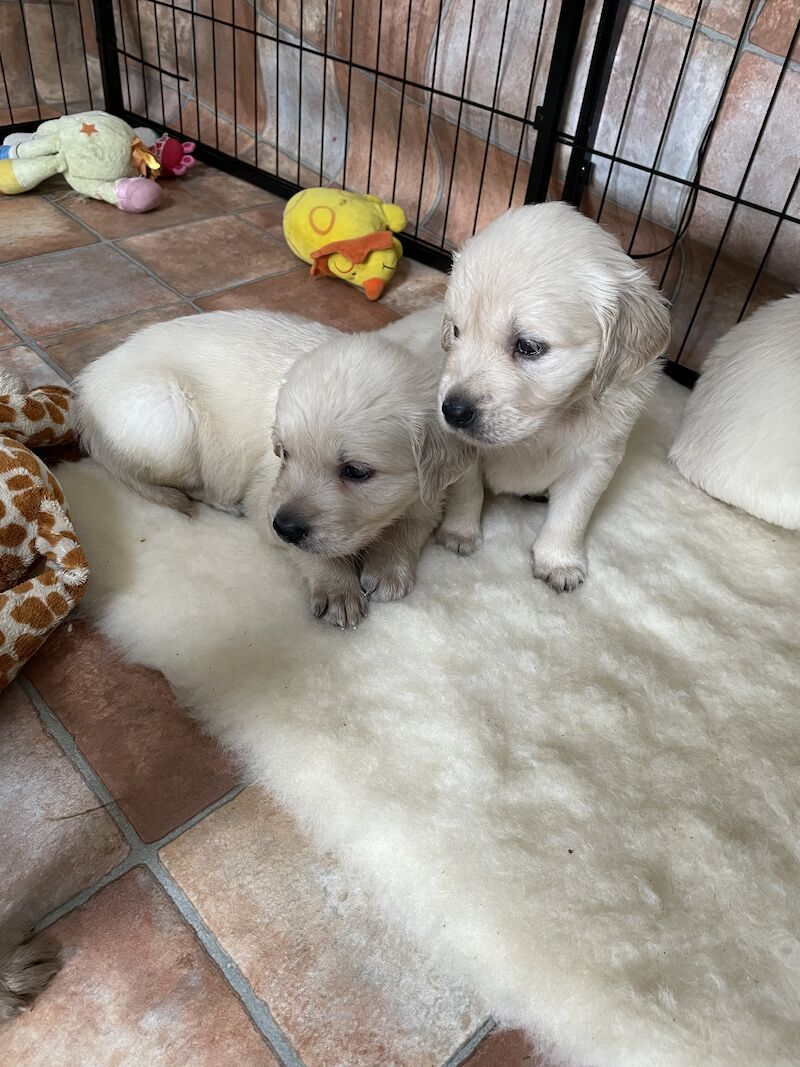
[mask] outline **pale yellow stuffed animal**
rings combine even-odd
[[[403,253],[401,243],[392,235],[405,229],[407,220],[403,209],[395,204],[387,204],[371,194],[358,194],[330,188],[313,188],[300,191],[287,202],[283,218],[283,228],[287,243],[295,255],[311,265],[311,274],[332,276],[362,288],[369,300],[377,300],[393,276],[397,264]]]

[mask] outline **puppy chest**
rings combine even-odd
[[[565,471],[563,458],[532,447],[521,447],[516,449],[505,449],[494,452],[489,452],[484,455],[484,480],[487,487],[496,494],[528,495],[545,491]]]

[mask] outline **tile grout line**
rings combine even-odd
[[[160,860],[156,857],[148,864],[148,868],[168,895],[186,924],[191,927],[207,954],[217,965],[229,987],[234,991],[257,1030],[262,1034],[283,1067],[303,1067],[303,1063],[281,1030],[265,1002],[258,998],[249,982],[233,959],[220,944],[217,938],[206,925],[193,903],[171,876]]]
[[[178,826],[153,842],[147,843],[137,836],[139,843],[131,847],[128,855],[110,871],[100,877],[93,883],[78,892],[41,918],[36,925],[37,932],[41,931],[66,914],[83,904],[112,881],[122,876],[135,866],[145,863],[150,853],[158,854],[162,848],[171,843],[185,832],[201,822],[206,817],[232,800],[247,787],[243,784],[231,789]],[[78,814],[94,814],[95,810],[109,811],[107,805],[103,805],[89,812]],[[28,694],[32,701],[37,695],[33,686],[33,692]]]
[[[485,1038],[497,1024],[490,1014],[473,1032],[441,1067],[460,1067],[476,1050]]]
[[[70,382],[71,378],[63,369],[54,362],[35,340],[31,338],[15,324],[14,320],[0,308],[0,321],[10,328],[18,336],[20,344],[29,348],[55,373],[66,382]],[[13,345],[8,347],[17,347]]]
[[[84,227],[98,239],[97,243],[113,248],[133,265],[143,271],[154,280],[170,290],[183,302],[187,303],[200,313],[204,310],[193,301],[225,292],[229,289],[284,275],[298,268],[294,266],[282,271],[264,274],[232,286],[227,286],[199,292],[191,296],[182,293],[148,266],[140,261],[115,242],[129,239],[129,237],[111,238],[105,237],[74,214],[64,205],[51,201],[56,208]],[[197,220],[197,222],[214,221],[221,218],[236,218],[280,248],[282,244],[269,233],[246,220],[241,218],[234,212],[228,211],[215,216]],[[165,227],[162,231],[156,230],[130,237],[146,236],[183,225],[189,225],[193,223],[181,223],[171,227]],[[68,249],[47,254],[53,256],[65,254],[75,249]],[[256,210],[260,205],[256,205],[251,208],[242,208],[241,211]],[[28,257],[28,259],[37,259],[42,257]]]
[[[45,729],[79,773],[92,792],[102,803],[105,810],[130,848],[129,856],[93,884],[50,913],[37,925],[37,929],[43,929],[65,914],[89,900],[95,893],[137,866],[146,868],[169,897],[184,923],[190,927],[200,942],[207,956],[215,963],[228,987],[234,992],[252,1023],[274,1053],[283,1067],[304,1067],[300,1058],[284,1035],[267,1006],[256,994],[236,963],[205,923],[193,903],[171,876],[158,855],[158,849],[179,835],[174,831],[150,845],[144,843],[90,763],[80,750],[74,738],[61,723],[27,677],[21,674],[18,678],[21,687],[33,705]],[[211,810],[221,807],[242,790],[243,786],[230,790],[196,817],[192,817],[184,826],[195,825]]]
[[[140,837],[90,763],[80,750],[74,738],[58,719],[30,680],[24,674],[17,677],[21,687],[35,708],[47,732],[59,746],[99,800],[103,803],[104,808],[112,819],[128,845],[134,850],[138,851],[145,847]]]
[[[169,897],[184,922],[191,928],[206,952],[221,972],[225,981],[239,999],[253,1024],[266,1040],[284,1067],[303,1067],[302,1061],[285,1037],[266,1004],[257,997],[250,983],[210,929],[206,925],[193,903],[172,877],[159,856],[160,850],[237,796],[246,786],[235,787],[155,842],[147,844],[140,837],[76,743],[26,677],[20,676],[20,684],[33,704],[46,730],[76,768],[115,824],[129,848],[129,854],[117,865],[41,919],[36,930],[44,930],[64,915],[83,905],[102,889],[140,865],[148,870]],[[133,265],[175,295],[181,305],[187,305],[200,314],[204,311],[194,301],[234,290],[256,282],[286,275],[298,269],[300,265],[233,285],[188,297],[115,243],[117,239],[105,237],[59,202],[49,199],[52,205],[97,238],[96,244],[111,246]],[[446,1061],[442,1067],[460,1067],[495,1025],[489,1016]],[[72,377],[54,362],[38,342],[16,326],[12,320],[0,310],[0,319],[58,375],[68,381]],[[267,205],[250,206],[205,217],[202,221],[226,217],[235,217],[279,247],[284,247],[278,238],[241,215]],[[49,258],[72,252],[73,248],[46,253]],[[149,310],[161,310],[177,305],[165,304]],[[77,326],[65,333],[73,333],[87,327]],[[123,314],[102,321],[113,322]],[[29,260],[39,260],[43,257],[24,257]],[[390,309],[398,317],[403,313]]]
[[[786,56],[771,51],[753,42],[751,36],[763,8],[763,4],[754,9],[746,37],[739,52],[756,55],[776,65],[782,65]],[[735,51],[738,39],[707,24],[698,23],[696,33],[705,37],[712,42],[725,44]],[[654,13],[664,20],[680,26],[685,29],[691,29],[694,21],[691,17],[672,10],[662,4],[657,4]],[[648,7],[646,0],[633,0],[633,5],[641,10]],[[789,68],[794,72],[800,71],[800,62],[790,59]]]
[[[74,326],[68,329],[44,335],[41,341],[61,340],[81,331],[92,329],[96,326],[108,325],[116,321],[137,315],[152,313],[174,309],[180,306],[171,300],[170,302],[150,308],[101,319],[93,323]],[[188,298],[182,298],[181,304],[189,303]],[[14,325],[15,330],[20,329]]]
[[[114,240],[124,240],[128,238],[111,239],[106,237],[82,220],[61,203],[54,201],[50,201],[53,206],[68,217],[82,226],[96,237],[101,245],[112,248],[153,280],[173,293],[181,301],[188,301],[196,310],[201,311],[185,295],[181,293],[173,286],[157,275],[153,270],[137,260],[118,245]],[[51,255],[58,255],[62,253],[54,253]],[[171,228],[165,226],[165,230]],[[74,251],[70,249],[64,252]]]

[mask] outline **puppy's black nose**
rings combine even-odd
[[[273,528],[280,538],[291,544],[298,544],[309,534],[310,526],[294,515],[288,509],[280,508],[276,513],[273,520]]]
[[[442,405],[442,412],[447,423],[457,428],[466,428],[475,422],[478,413],[473,403],[465,397],[458,394],[448,394]]]

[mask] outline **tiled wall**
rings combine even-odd
[[[174,0],[116,0],[118,46],[150,66],[131,61],[123,68],[123,91],[133,110],[300,183],[342,183],[402,202],[419,236],[451,247],[523,197],[535,134],[521,122],[542,100],[559,5],[541,0],[391,0]],[[774,90],[800,11],[793,0],[704,0],[694,29],[698,0],[631,0],[596,141],[602,151],[691,180],[699,146],[725,87],[724,102],[702,171],[705,185],[774,208],[783,211],[797,173],[800,54],[788,66],[750,173],[742,185],[743,174]],[[775,217],[741,206],[729,221],[730,201],[701,192],[687,236],[676,253],[642,260],[675,303],[676,351],[697,365],[713,339],[737,318],[775,230]],[[0,0],[4,67],[13,40],[9,93],[16,108],[29,103],[32,89],[21,30],[23,9],[43,102],[57,110],[63,94],[71,104],[99,91],[89,1]],[[689,193],[686,186],[617,164],[597,158],[584,209],[593,212],[628,244],[635,228],[634,254],[656,250],[671,242]],[[780,225],[750,307],[796,286],[800,278],[800,226],[787,220]],[[565,126],[574,127],[600,3],[591,0]],[[726,239],[699,312],[697,301],[722,234]],[[53,62],[51,11],[59,34],[62,75]],[[79,10],[90,52],[87,64],[81,56]],[[787,211],[800,214],[800,190]],[[300,50],[301,43],[328,56]],[[646,193],[643,219],[635,224]]]

